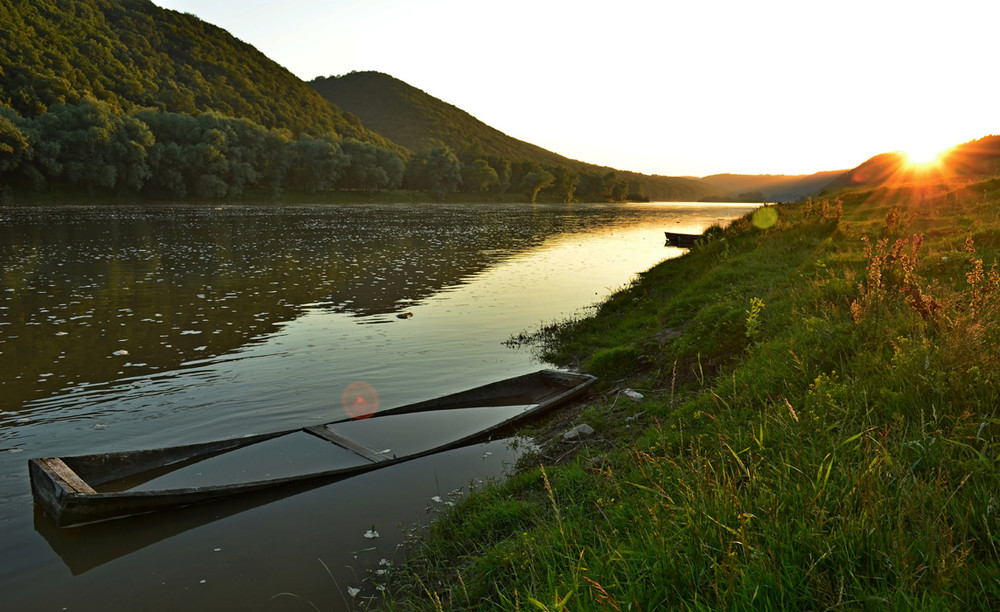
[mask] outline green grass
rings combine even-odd
[[[525,460],[518,475],[467,498],[438,523],[395,576],[389,608],[398,610],[921,609],[997,609],[1000,605],[1000,272],[1000,181],[905,191],[844,192],[839,200],[777,206],[778,223],[761,230],[745,219],[713,232],[687,255],[656,267],[606,302],[594,316],[547,332],[549,358],[601,373],[604,393],[582,412],[602,442],[585,444],[555,466]],[[637,404],[620,399],[624,387],[643,390],[645,398]]]

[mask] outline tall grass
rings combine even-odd
[[[777,224],[762,230],[744,218],[697,245],[688,255],[655,268],[608,302],[592,317],[558,329],[548,352],[553,360],[604,369],[606,394],[586,409],[605,444],[582,445],[559,465],[524,464],[519,475],[465,500],[435,526],[393,588],[394,609],[530,610],[791,609],[1000,609],[1000,312],[1000,195],[995,182],[936,190],[932,198],[891,191],[845,193],[841,202],[825,200],[776,207]],[[645,390],[643,402],[622,406],[615,391],[625,385]]]

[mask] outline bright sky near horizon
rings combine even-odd
[[[384,72],[462,109],[502,132],[573,159],[652,174],[703,176],[716,173],[799,174],[850,168],[881,152],[941,148],[1000,132],[1000,85],[996,33],[1000,12],[999,0],[614,0],[507,0],[503,3],[444,0],[152,0],[160,6],[196,15],[250,44],[304,80],[367,70]]]

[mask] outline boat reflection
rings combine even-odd
[[[71,529],[59,528],[37,503],[34,507],[34,529],[61,559],[73,575],[78,575],[152,545],[183,533],[258,507],[320,487],[328,486],[350,477],[330,478],[333,482],[321,480],[301,483],[280,488],[248,493],[207,504],[199,504],[158,512],[131,516],[108,522],[95,523]]]
[[[432,503],[442,470],[454,470],[455,465],[475,466],[478,458],[483,466],[466,473],[465,481],[495,477],[524,452],[534,448],[530,440],[523,438],[502,438],[491,441],[475,443],[373,472],[312,481],[248,493],[204,504],[199,504],[90,524],[69,529],[61,528],[36,503],[33,518],[34,529],[75,577],[149,548],[148,557],[168,563],[191,548],[189,533],[200,542],[228,542],[235,538],[246,538],[248,532],[266,540],[274,529],[273,518],[295,516],[310,523],[316,538],[329,542],[333,551],[335,539],[350,540],[362,532],[354,524],[395,526],[412,519],[414,499]],[[391,531],[383,527],[380,534],[392,543]],[[383,497],[386,490],[394,491],[390,500]],[[324,517],[321,523],[315,522],[318,516]],[[297,530],[301,525],[288,526]]]

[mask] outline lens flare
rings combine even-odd
[[[753,213],[751,220],[754,226],[760,229],[767,229],[774,225],[778,219],[778,211],[773,207],[765,206],[758,209]]]
[[[379,400],[377,392],[370,384],[360,381],[356,381],[348,385],[345,389],[342,395],[342,404],[345,414],[349,417],[356,420],[369,418],[377,412],[379,404]]]

